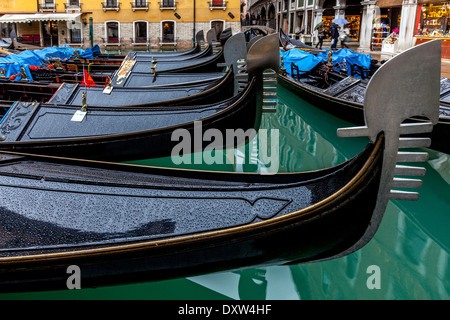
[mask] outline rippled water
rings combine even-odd
[[[0,295],[0,299],[160,299],[293,299],[450,299],[450,268],[449,264],[450,240],[449,232],[450,220],[450,155],[428,150],[431,159],[426,163],[427,173],[423,180],[423,187],[419,190],[420,198],[417,202],[390,201],[378,232],[369,244],[357,252],[342,258],[324,262],[290,266],[279,266],[224,272],[174,280],[90,289]],[[304,102],[291,93],[279,86],[279,104],[277,112],[263,115],[261,129],[279,129],[280,150],[279,155],[279,171],[295,171],[314,170],[337,164],[357,154],[368,141],[364,138],[337,138],[336,128],[351,126],[350,124],[329,115]],[[267,169],[262,161],[244,162],[240,152],[235,152],[236,162],[230,165],[208,166],[206,169],[248,171],[261,171]],[[163,158],[137,162],[150,165],[171,166],[171,158]],[[204,165],[184,165],[193,168],[205,168]]]

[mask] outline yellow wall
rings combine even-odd
[[[37,8],[37,4],[35,0],[0,0],[0,12],[36,12]]]
[[[93,25],[93,41],[100,44],[104,42],[105,34],[105,21],[120,21],[120,34],[121,42],[120,47],[132,46],[133,28],[133,22],[140,20],[149,22],[148,36],[151,48],[159,45],[158,37],[162,36],[159,21],[170,20],[176,21],[176,36],[179,46],[191,46],[194,28],[192,24],[194,17],[193,0],[176,0],[176,10],[171,9],[160,10],[160,0],[150,0],[149,10],[132,10],[131,0],[119,0],[120,6],[120,11],[111,10],[103,11],[102,0],[81,0],[81,21],[89,21],[92,17]],[[240,0],[227,0],[226,9],[218,9],[210,10],[208,0],[195,0],[195,31],[203,30],[207,31],[210,27],[210,20],[221,20],[225,22],[224,28],[231,27],[234,33],[240,29]],[[22,13],[26,12],[37,13],[37,0],[0,0],[0,15],[4,13]],[[32,23],[31,27],[25,23],[17,23],[17,37],[29,34],[39,34],[43,36],[38,23]],[[59,44],[63,44],[69,33],[65,22],[59,22],[58,31]],[[62,13],[67,11],[64,5],[68,0],[55,0],[56,12]],[[89,46],[89,27],[85,25],[82,29],[83,36],[82,45]],[[182,18],[178,19],[174,16],[175,12]],[[229,17],[230,12],[235,18]],[[40,4],[44,3],[40,0]]]
[[[93,14],[87,14],[87,17],[93,17],[94,22],[102,22],[110,20],[117,20],[123,22],[131,22],[137,20],[158,21],[167,20],[176,20],[180,22],[193,22],[193,0],[177,0],[177,11],[169,10],[160,10],[158,1],[151,1],[148,11],[137,10],[133,13],[130,1],[122,1],[120,12],[112,11],[103,11],[101,4],[98,0],[84,0],[82,8],[84,12],[89,11]],[[206,0],[196,0],[196,21],[200,22],[209,21],[215,19],[221,19],[227,21],[239,21],[240,15],[240,0],[230,0],[228,1],[226,10],[210,10]],[[232,12],[236,19],[232,19],[228,16],[228,12]],[[181,16],[179,20],[173,16],[175,12]]]
[[[112,20],[117,20],[121,22],[131,22],[136,20],[159,21],[168,19],[183,22],[193,22],[193,6],[194,0],[177,0],[177,10],[159,10],[159,1],[151,0],[148,11],[137,10],[132,12],[131,0],[118,0],[121,4],[119,11],[103,11],[101,3],[104,1],[98,0],[81,0],[82,6],[82,12],[87,13],[83,16],[87,18],[92,17],[96,23]],[[216,19],[220,19],[229,22],[233,21],[235,22],[240,21],[240,0],[228,0],[226,10],[210,10],[207,0],[196,0],[196,22],[204,22]],[[4,13],[13,12],[36,12],[37,8],[36,0],[0,0],[0,12]],[[64,4],[67,0],[55,0],[57,12],[65,12]],[[173,16],[175,12],[182,16],[179,20]],[[232,19],[228,15],[229,11],[236,17]]]

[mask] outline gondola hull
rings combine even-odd
[[[350,101],[341,99],[322,93],[320,89],[313,87],[315,86],[305,85],[287,75],[286,76],[279,74],[278,77],[279,84],[294,93],[302,99],[323,110],[337,117],[354,124],[361,125],[364,123],[364,115],[363,104],[350,102]],[[361,100],[365,97],[362,95]]]
[[[0,100],[17,101],[29,101],[46,102],[50,100],[52,96],[56,93],[60,86],[60,83],[36,83],[25,81],[20,81],[16,82],[8,80],[0,81]],[[4,114],[0,112],[0,115]]]
[[[2,154],[2,161],[12,165],[0,167],[0,181],[4,195],[11,193],[10,201],[2,201],[1,209],[3,234],[9,234],[0,252],[0,291],[53,290],[67,288],[68,266],[80,267],[82,288],[107,285],[165,279],[257,265],[300,263],[333,256],[350,247],[361,238],[368,227],[376,201],[382,162],[383,140],[381,136],[376,144],[368,147],[360,156],[340,166],[320,172],[280,175],[274,179],[267,176],[226,173],[154,170],[155,175],[146,176],[138,171],[145,169],[136,167],[130,172],[116,172],[112,164],[91,163],[82,168],[70,161],[47,160],[29,156],[22,158]],[[49,206],[32,205],[44,215],[36,219],[26,213],[34,198]],[[34,232],[16,238],[24,223]],[[22,175],[11,177],[9,173],[21,167],[26,168]],[[53,203],[67,203],[68,207],[53,206],[53,210],[48,210]],[[11,200],[19,196],[21,201],[18,207]],[[115,221],[114,227],[105,222],[113,217]],[[87,205],[79,206],[82,197]],[[59,217],[54,223],[52,216]],[[44,180],[35,179],[44,176]]]
[[[127,79],[127,83],[122,86],[114,87],[106,94],[106,87],[93,87],[87,88],[84,86],[64,83],[48,102],[52,104],[54,103],[77,106],[83,106],[83,93],[86,98],[86,103],[93,106],[117,107],[126,106],[142,107],[159,106],[177,106],[182,105],[186,106],[195,105],[216,103],[232,97],[234,93],[234,75],[231,69],[227,73],[223,73],[217,78],[218,73],[214,73],[209,78],[207,74],[202,77],[184,77],[180,75],[177,80],[172,77],[156,76],[161,78],[160,84],[165,80],[165,84],[144,86],[153,80],[151,75],[131,74]],[[188,83],[189,79],[196,79],[201,79],[193,83]],[[137,85],[132,87],[127,85],[132,85]],[[155,83],[160,82],[157,79]]]

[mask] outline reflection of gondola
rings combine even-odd
[[[140,108],[131,106],[122,107],[95,107],[81,103],[87,109],[79,121],[74,121],[73,117],[80,107],[54,103],[44,105],[19,103],[14,105],[3,119],[0,128],[4,140],[0,144],[0,149],[90,159],[126,160],[169,156],[177,142],[172,140],[172,132],[177,129],[184,129],[191,133],[197,130],[195,121],[202,121],[201,134],[208,129],[216,129],[223,133],[228,129],[239,129],[246,130],[259,127],[260,112],[259,103],[262,99],[262,75],[257,74],[259,67],[251,67],[258,64],[259,55],[264,49],[265,59],[272,57],[268,64],[260,63],[267,68],[278,68],[278,50],[273,37],[254,45],[248,53],[248,65],[249,81],[245,89],[234,96],[219,103],[211,104],[198,104],[188,100],[183,100],[187,105],[181,105],[176,100],[166,101],[151,105],[142,104]],[[206,144],[195,145],[191,152],[202,151]],[[127,97],[133,101],[133,94]],[[217,90],[210,93],[217,94]],[[218,147],[224,146],[219,143]]]
[[[369,79],[366,77],[372,74],[375,70],[364,70],[362,78],[360,76],[361,72],[351,77],[346,73],[331,71],[329,67],[325,65],[320,65],[308,72],[301,74],[295,70],[301,69],[301,67],[291,63],[292,69],[289,74],[280,74],[279,77],[280,84],[295,93],[301,98],[339,118],[356,124],[360,124],[364,123],[363,103],[367,86]],[[450,110],[449,103],[442,100],[445,95],[450,96],[450,86],[441,82],[441,99],[440,116],[439,121],[431,134],[432,140],[432,148],[443,152],[450,153],[450,145],[448,142],[450,139]],[[355,69],[360,69],[355,66]]]
[[[366,107],[367,127],[343,129],[341,135],[352,136],[359,133],[371,136],[371,141],[359,155],[335,167],[311,172],[267,175],[167,169],[10,153],[1,153],[0,180],[2,187],[1,211],[0,289],[4,291],[39,290],[65,288],[70,273],[77,269],[83,287],[179,277],[247,266],[304,262],[335,258],[357,250],[372,238],[381,220],[389,197],[411,198],[409,193],[394,193],[390,188],[400,185],[393,178],[395,165],[399,134],[402,130],[415,131],[423,126],[401,126],[403,119],[418,111],[431,119],[428,128],[437,122],[438,103],[420,104],[406,111],[402,104],[382,105],[385,99],[377,93],[386,77],[407,60],[420,61],[423,53],[419,46],[412,51],[407,51],[388,62],[385,71],[377,73],[368,89],[373,99]],[[427,69],[420,79],[425,81],[429,93],[422,99],[427,100],[439,87],[435,80],[440,53],[434,42],[428,42],[427,51],[437,52],[434,58],[425,62]],[[377,117],[379,107],[389,111],[390,122]],[[393,96],[410,101],[405,92],[391,92]],[[408,71],[396,69],[402,77],[410,75]]]

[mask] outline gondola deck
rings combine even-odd
[[[86,88],[79,84],[74,84],[64,83],[55,93],[48,102],[50,104],[61,104],[79,106],[83,106],[83,93],[86,97],[88,105],[95,106],[124,107],[124,106],[143,107],[169,105],[173,106],[180,105],[189,105],[208,104],[219,102],[231,97],[234,93],[234,73],[230,70],[217,78],[217,72],[210,78],[204,75],[203,80],[200,80],[195,83],[185,83],[182,76],[178,77],[178,81],[184,81],[179,83],[168,83],[164,85],[153,86],[115,87],[107,93],[105,93],[105,88],[99,87],[94,87]],[[143,77],[136,80],[145,85],[141,80],[151,82],[151,76]]]
[[[278,69],[278,50],[274,36],[264,39],[250,48],[248,55],[249,79],[242,91],[221,102],[206,104],[204,96],[218,95],[217,86],[186,99],[173,99],[151,104],[116,106],[92,106],[90,100],[81,103],[86,109],[66,104],[67,100],[58,99],[63,96],[71,97],[78,92],[75,87],[66,84],[59,89],[60,94],[55,95],[50,104],[16,103],[3,119],[0,125],[0,150],[7,150],[86,159],[108,159],[112,161],[120,161],[169,156],[177,141],[172,140],[172,133],[178,129],[193,133],[197,127],[197,123],[201,123],[201,134],[209,129],[215,129],[224,134],[227,129],[258,130],[262,113],[261,104],[263,92],[263,69]],[[123,88],[123,93],[117,88],[110,94],[121,94],[133,102],[133,95],[130,95],[130,88]],[[191,152],[201,152],[209,143],[192,144]],[[263,49],[266,54],[266,58],[270,61],[264,64],[254,60]],[[221,83],[233,82],[231,68]],[[84,116],[79,119],[73,117],[80,112]],[[225,84],[227,88],[234,90],[234,86]],[[161,91],[169,92],[173,89],[167,88]],[[222,147],[227,147],[227,142],[223,141]],[[214,97],[222,100],[224,96]],[[238,145],[246,141],[237,141]],[[177,86],[177,90],[183,89]]]

